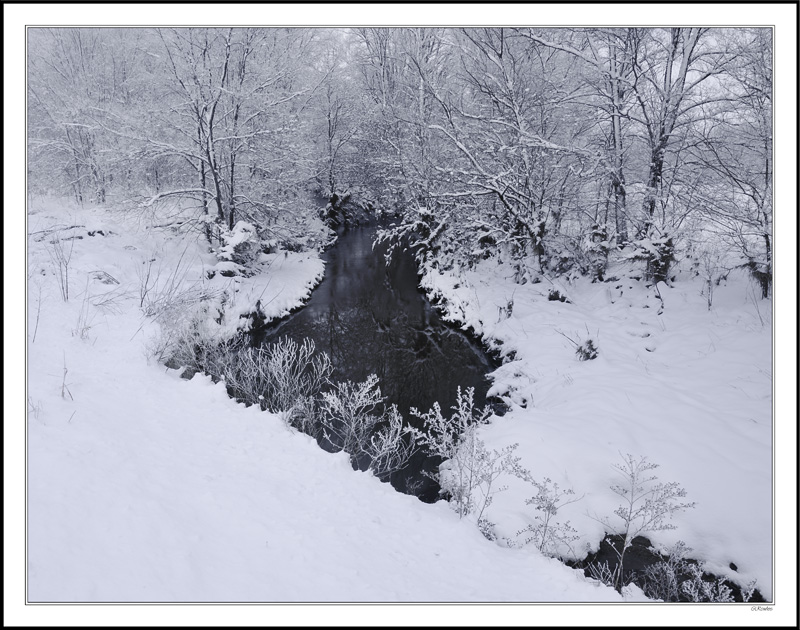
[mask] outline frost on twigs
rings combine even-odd
[[[526,528],[518,532],[516,536],[527,535],[523,544],[532,544],[543,554],[554,557],[576,556],[571,544],[579,538],[576,530],[571,526],[569,521],[561,521],[558,517],[559,511],[567,505],[579,501],[582,497],[575,497],[575,493],[571,488],[562,489],[548,477],[540,481],[529,479],[530,483],[536,488],[537,494],[526,500],[526,504],[532,506],[535,511],[533,522],[529,523]]]
[[[320,423],[324,439],[335,450],[343,450],[349,454],[354,468],[370,470],[381,480],[387,480],[391,474],[404,468],[417,449],[414,437],[408,427],[404,427],[403,419],[396,406],[392,405],[387,411],[383,409],[384,397],[379,386],[377,376],[373,374],[360,384],[347,381],[333,384],[330,390],[322,393],[321,400]]]
[[[384,426],[371,436],[365,450],[370,459],[369,469],[379,478],[385,481],[395,472],[403,469],[418,449],[416,442],[409,427],[404,426],[403,419],[396,406],[392,405],[384,415],[383,420]]]
[[[332,366],[327,353],[316,353],[313,340],[305,339],[300,343],[285,337],[264,346],[243,348],[231,357],[230,363],[222,366],[219,372],[235,396],[248,404],[258,404],[262,409],[283,414],[288,423],[303,431],[313,426],[315,415],[313,402],[320,389],[329,382]]]
[[[733,590],[726,582],[724,578],[719,577],[715,579],[704,572],[703,565],[688,564],[686,568],[690,577],[681,582],[681,593],[684,597],[680,601],[720,603],[731,603],[736,601]],[[741,589],[742,602],[749,602],[755,593],[756,582],[754,579]]]
[[[614,464],[613,468],[622,478],[621,482],[610,487],[613,492],[622,498],[623,502],[614,512],[616,519],[605,517],[597,519],[614,535],[618,537],[618,541],[611,544],[618,561],[613,573],[613,587],[620,592],[625,580],[624,567],[625,552],[631,547],[635,538],[648,532],[676,529],[675,525],[668,522],[676,512],[694,507],[695,503],[683,501],[687,491],[675,482],[659,482],[657,476],[651,473],[659,465],[648,461],[646,456],[637,458],[626,453],[621,464]]]
[[[510,445],[499,450],[486,448],[485,443],[476,436],[478,428],[487,422],[491,412],[490,408],[476,409],[474,405],[474,388],[468,388],[464,393],[459,386],[457,393],[457,403],[452,407],[453,413],[448,419],[443,416],[439,404],[435,403],[429,411],[424,413],[412,407],[411,414],[423,420],[424,430],[413,429],[413,434],[421,445],[425,446],[429,454],[440,457],[445,460],[433,477],[440,485],[443,493],[450,496],[453,509],[462,517],[475,512],[485,536],[491,528],[484,515],[496,493],[505,490],[506,486],[498,486],[497,482],[502,475],[509,475],[524,478],[529,474],[520,464],[521,459],[513,454],[518,444]]]
[[[384,401],[378,382],[377,376],[373,374],[360,384],[347,381],[334,384],[331,390],[322,394],[320,421],[327,440],[335,450],[343,450],[351,454],[363,452],[369,442],[370,436],[379,420],[378,406]]]
[[[688,572],[687,554],[692,551],[683,541],[679,541],[674,545],[660,554],[662,560],[648,566],[638,576],[644,592],[648,598],[670,602],[680,601],[682,590],[681,585]]]
[[[140,307],[145,316],[154,317],[161,322],[173,323],[177,318],[184,317],[194,305],[216,298],[217,292],[208,289],[200,280],[192,280],[193,275],[192,262],[186,259],[188,244],[174,265],[167,265],[161,256],[154,254],[140,261],[136,268],[139,284],[138,294]]]
[[[475,464],[476,450],[481,448],[474,433],[479,425],[486,423],[491,412],[486,408],[482,410],[475,409],[473,400],[474,388],[468,388],[464,393],[459,386],[457,393],[457,403],[452,407],[453,413],[448,419],[443,416],[438,401],[425,414],[415,408],[411,408],[411,414],[423,421],[424,430],[414,429],[414,434],[430,455],[437,456],[447,461],[447,465],[434,474],[435,480],[440,484],[442,491],[451,494],[454,507],[461,517],[471,512],[473,508],[472,493],[477,484],[473,469]]]
[[[648,598],[668,602],[700,602],[729,603],[738,601],[749,602],[755,593],[756,581],[752,581],[734,593],[735,586],[724,579],[707,574],[704,570],[704,564],[691,559],[687,556],[693,550],[681,540],[659,552],[660,560],[648,566],[633,577]]]

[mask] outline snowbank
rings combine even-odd
[[[215,262],[203,252],[202,242],[133,226],[127,218],[93,210],[67,210],[54,205],[29,216],[28,395],[28,601],[39,602],[620,602],[617,593],[534,551],[503,548],[486,540],[470,522],[460,521],[445,503],[426,505],[369,475],[352,471],[345,454],[326,454],[307,436],[290,431],[277,417],[238,404],[227,397],[223,386],[198,375],[188,382],[147,357],[148,345],[157,333],[157,323],[143,315],[145,271],[161,269],[155,288],[195,309],[202,293],[208,303],[225,305],[219,325],[232,331],[257,299],[267,316],[280,316],[297,306],[322,275],[321,261],[313,254],[278,253],[267,260],[267,268],[253,279],[207,278],[205,271]],[[50,229],[65,224],[79,226],[59,236],[61,245],[69,247],[70,300],[62,301]]]
[[[772,303],[755,297],[745,276],[732,274],[725,285],[716,288],[712,310],[708,310],[701,279],[682,278],[672,287],[649,287],[642,281],[626,279],[593,284],[584,279],[568,285],[537,284],[515,285],[507,268],[486,260],[472,271],[426,272],[422,284],[432,298],[440,301],[448,319],[470,328],[508,358],[494,374],[493,392],[510,402],[512,411],[481,430],[488,446],[496,448],[519,442],[517,453],[536,479],[549,478],[583,498],[559,511],[558,519],[570,522],[582,537],[573,545],[578,556],[596,550],[605,530],[599,519],[617,520],[613,513],[621,499],[608,488],[621,480],[612,467],[623,455],[644,456],[661,466],[654,472],[662,482],[679,482],[697,507],[674,515],[676,529],[646,534],[658,548],[683,540],[693,549],[690,556],[707,562],[707,568],[742,585],[756,578],[759,590],[769,600],[772,594]],[[524,501],[536,493],[534,487],[512,478],[508,492],[498,494],[488,516],[499,535],[516,541],[516,533],[532,521],[534,514]],[[575,348],[590,338],[600,351],[595,360],[579,361]]]

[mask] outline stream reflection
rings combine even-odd
[[[385,262],[386,245],[372,246],[377,227],[360,227],[342,232],[336,245],[323,254],[326,264],[324,279],[314,291],[307,305],[287,319],[261,331],[255,339],[256,343],[268,343],[285,335],[299,341],[306,336],[314,340],[317,350],[328,353],[334,366],[334,378],[338,380],[364,381],[370,374],[377,374],[387,404],[396,404],[408,423],[414,421],[408,412],[412,406],[426,412],[437,400],[446,415],[455,401],[457,387],[474,387],[476,406],[484,405],[489,382],[485,375],[497,366],[483,351],[464,334],[446,324],[418,288],[418,279],[413,258],[409,252],[396,252],[389,264]],[[404,492],[414,485],[423,487],[413,493],[427,500],[435,500],[436,485],[420,474],[420,469],[432,470],[438,462],[428,458],[419,457],[391,483]]]

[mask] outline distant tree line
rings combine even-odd
[[[213,246],[241,220],[253,224],[264,238],[299,233],[316,207],[313,196],[344,198],[401,217],[383,236],[393,242],[413,243],[419,262],[436,267],[468,266],[491,256],[513,266],[519,283],[543,273],[588,275],[602,281],[609,261],[622,256],[640,262],[648,279],[669,281],[674,260],[688,254],[713,277],[737,266],[747,267],[768,297],[772,279],[772,34],[770,28],[382,28],[324,29],[294,28],[29,28],[28,33],[28,169],[30,194],[69,194],[82,203],[112,203],[147,209],[173,203],[192,213],[190,222]]]

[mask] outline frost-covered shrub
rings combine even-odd
[[[159,351],[159,357],[175,367],[186,366],[191,373],[201,371],[225,382],[230,395],[240,401],[277,414],[290,426],[321,440],[334,450],[343,450],[350,454],[354,467],[369,470],[383,480],[404,467],[417,449],[414,437],[404,425],[402,416],[394,405],[385,411],[377,377],[372,375],[363,383],[331,382],[332,365],[329,356],[323,352],[316,352],[314,342],[307,338],[299,343],[287,337],[272,343],[256,347],[241,347],[241,342],[223,340],[216,336],[207,316],[191,318],[179,326],[173,326],[167,345]]]
[[[268,345],[266,349],[267,358],[265,368],[267,385],[264,394],[268,407],[281,410],[289,410],[299,402],[303,403],[317,395],[321,388],[327,384],[332,370],[330,359],[325,352],[316,353],[314,342],[306,337],[301,344],[289,338],[282,338],[276,342]]]
[[[726,582],[724,578],[716,578],[704,572],[704,565],[688,558],[688,554],[693,550],[682,541],[678,541],[676,544],[658,553],[663,559],[648,566],[636,575],[634,579],[648,598],[668,602],[710,602],[727,603],[736,601],[734,591]],[[743,602],[749,602],[755,591],[756,581],[753,580],[739,591]]]
[[[221,365],[227,363],[221,356],[227,353],[227,347],[212,319],[210,305],[204,304],[191,308],[181,303],[163,307],[154,318],[159,326],[159,332],[149,340],[146,350],[148,356],[173,368],[186,367],[196,371],[205,370],[204,365]]]
[[[692,262],[691,269],[696,276],[700,276],[704,282],[703,293],[706,297],[708,310],[711,310],[715,288],[720,285],[734,268],[739,266],[739,260],[718,241],[718,237],[701,232],[689,243],[687,250],[688,257]]]
[[[332,368],[329,356],[325,352],[316,353],[314,341],[306,339],[299,343],[289,338],[282,338],[275,342],[263,346],[242,348],[222,374],[234,396],[250,404],[259,404],[262,409],[282,414],[287,422],[301,430],[314,425],[314,401],[321,389],[328,383]]]
[[[707,578],[702,565],[688,564],[689,578],[681,582],[682,593],[688,601],[695,602],[730,603],[736,601],[733,591],[726,583],[724,578]],[[742,589],[741,593],[743,602],[749,602],[755,591],[755,579]]]
[[[491,411],[488,407],[476,409],[474,405],[474,388],[468,388],[464,393],[459,386],[457,393],[457,403],[452,407],[453,413],[448,419],[443,416],[439,404],[435,402],[430,411],[423,413],[413,407],[411,413],[423,421],[424,430],[412,429],[413,433],[419,443],[425,446],[429,454],[440,457],[445,460],[440,466],[438,472],[432,476],[440,484],[442,493],[449,495],[454,510],[462,517],[476,511],[479,523],[483,518],[483,514],[491,504],[493,495],[505,489],[505,486],[497,486],[496,482],[503,475],[508,474],[524,478],[528,473],[520,465],[520,458],[512,454],[518,445],[514,444],[499,450],[489,450],[477,436],[477,429],[488,421]]]
[[[474,478],[477,482],[475,487],[477,491],[475,501],[478,522],[485,521],[484,515],[492,503],[494,495],[507,489],[507,485],[496,485],[497,480],[503,476],[510,475],[522,478],[529,478],[529,472],[520,466],[521,458],[513,454],[518,447],[518,443],[507,446],[499,450],[494,449],[488,450],[481,440],[476,440],[476,446],[474,454]]]
[[[617,579],[617,571],[618,567],[612,570],[607,561],[600,563],[595,563],[588,565],[589,573],[592,578],[607,586],[615,587]]]
[[[384,426],[371,436],[365,450],[370,460],[368,468],[381,480],[387,480],[391,474],[403,469],[417,450],[416,441],[411,433],[410,427],[404,426],[403,419],[396,406],[392,405],[380,421]]]
[[[708,311],[712,308],[714,290],[728,275],[731,268],[724,266],[724,257],[720,254],[719,250],[707,250],[702,252],[700,259],[700,270],[705,283],[705,289]]]
[[[359,383],[348,381],[336,383],[321,396],[319,420],[325,440],[335,450],[342,450],[350,454],[354,468],[371,470],[378,478],[385,480],[393,473],[404,468],[416,450],[414,436],[410,435],[410,429],[404,426],[403,419],[395,404],[385,411],[381,408],[385,399],[380,390],[377,376],[371,374],[366,381]]]
[[[567,553],[575,555],[571,545],[579,538],[575,529],[571,526],[569,521],[561,521],[557,519],[558,511],[567,505],[577,501],[582,497],[574,498],[574,491],[570,489],[562,489],[548,477],[540,482],[533,479],[528,479],[537,490],[537,494],[527,500],[525,504],[533,506],[536,513],[531,523],[524,529],[517,533],[517,536],[527,535],[524,544],[534,544],[539,551],[549,556],[562,557]]]
[[[378,407],[384,400],[378,382],[377,376],[373,374],[360,384],[347,381],[334,384],[330,390],[322,394],[320,420],[325,438],[334,449],[357,455],[365,451],[374,428],[381,418]]]
[[[692,550],[679,540],[675,545],[663,553],[658,553],[664,559],[646,567],[639,575],[637,581],[645,594],[648,598],[668,602],[674,602],[681,601],[682,590],[681,583],[685,581],[689,575],[689,563],[685,557]]]
[[[299,343],[289,339],[282,339],[266,346],[244,348],[239,340],[221,338],[218,327],[207,316],[191,318],[188,322],[172,327],[167,350],[161,353],[163,359],[171,367],[185,366],[194,372],[202,371],[216,380],[223,380],[231,396],[248,405],[259,405],[262,410],[269,410],[281,415],[288,424],[312,435],[316,419],[316,399],[320,390],[328,381],[332,368],[328,356],[324,353],[315,354],[314,343],[309,340]]]
[[[415,408],[411,408],[411,414],[423,421],[424,430],[414,429],[415,435],[420,443],[426,447],[428,453],[446,460],[434,477],[444,491],[451,496],[454,509],[462,516],[470,513],[474,508],[473,493],[478,483],[475,473],[477,456],[482,444],[477,438],[476,431],[479,426],[487,422],[491,412],[487,407],[480,411],[474,407],[474,388],[468,388],[464,393],[459,386],[457,393],[457,403],[452,407],[453,413],[448,419],[442,415],[440,405],[436,401],[430,410],[424,413]]]
[[[294,427],[299,431],[308,435],[316,436],[317,432],[318,411],[316,399],[312,396],[302,396],[295,400],[289,409],[279,412],[279,414],[287,425]]]
[[[682,591],[688,596],[689,601],[698,603],[701,602],[730,603],[735,601],[732,590],[726,585],[723,578],[719,578],[714,581],[707,581],[703,579],[703,569],[696,565],[689,565],[689,570],[691,573],[691,578],[681,583]]]
[[[623,464],[614,464],[613,468],[622,478],[622,483],[611,485],[611,490],[623,499],[623,503],[613,512],[617,518],[614,523],[608,518],[597,519],[621,541],[611,543],[618,561],[614,571],[614,586],[619,593],[625,584],[624,561],[626,552],[632,545],[635,538],[649,532],[674,529],[677,527],[668,521],[675,512],[694,507],[694,503],[682,501],[687,492],[675,482],[657,482],[657,476],[650,473],[659,465],[648,461],[647,457],[635,457],[627,453],[623,458]]]

